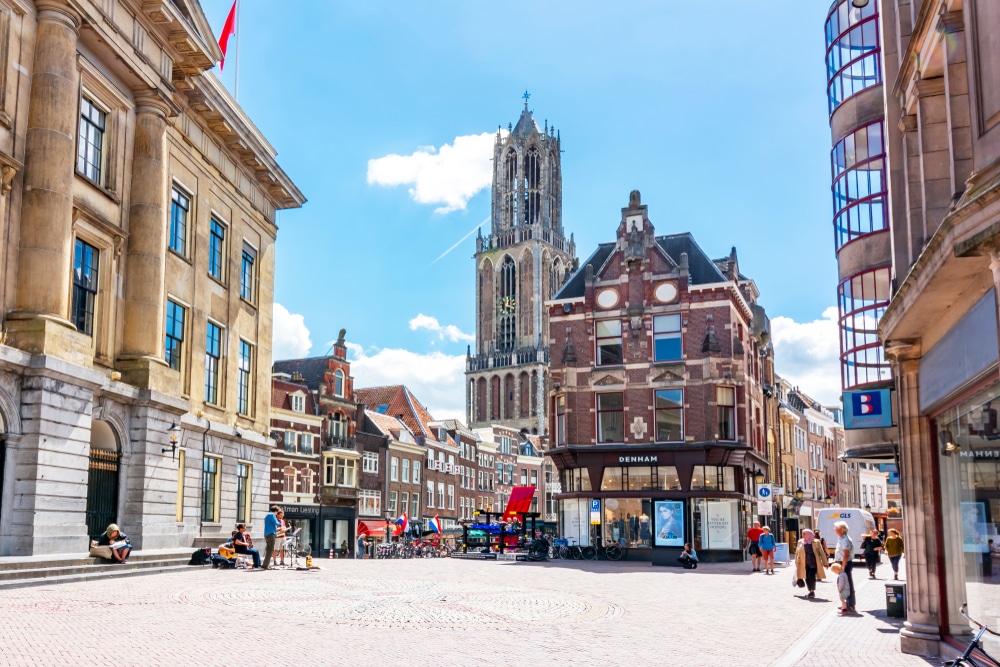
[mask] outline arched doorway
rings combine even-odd
[[[119,493],[119,475],[121,455],[117,437],[108,422],[95,419],[92,423],[91,432],[86,519],[89,535],[95,536],[105,531],[108,525],[117,521]]]

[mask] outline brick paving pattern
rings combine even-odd
[[[820,665],[877,664],[887,667],[927,665],[925,660],[899,653],[896,632],[902,622],[885,618],[884,565],[877,581],[859,580],[858,615],[842,619],[835,615],[836,590],[832,581],[819,584],[817,600],[806,600],[791,585],[791,570],[780,568],[775,576],[749,572],[749,564],[705,564],[694,572],[635,563],[578,562],[510,563],[434,559],[394,561],[320,560],[321,571],[250,572],[202,568],[145,577],[0,591],[0,665],[215,665],[290,664],[353,665],[372,662],[415,665],[530,664],[544,660],[582,666],[632,664],[699,666],[751,661],[754,665]]]

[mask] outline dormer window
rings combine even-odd
[[[291,405],[292,411],[299,413],[304,413],[305,409],[305,399],[304,395],[300,394],[294,394],[290,396],[291,400]]]

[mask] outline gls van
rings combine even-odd
[[[861,509],[855,508],[832,507],[818,510],[818,515],[816,519],[816,527],[821,533],[822,538],[826,541],[828,554],[832,557],[834,553],[836,544],[838,538],[833,527],[836,523],[842,521],[848,525],[848,534],[854,543],[855,557],[861,557],[860,545],[864,535],[870,534],[871,530],[876,529],[876,523],[871,513]]]

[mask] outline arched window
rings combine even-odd
[[[296,491],[297,470],[292,466],[286,466],[283,470],[283,493],[295,493]]]
[[[550,267],[549,284],[549,297],[553,297],[562,285],[562,277],[563,273],[561,259],[557,257],[553,261]]]
[[[515,151],[512,149],[506,153],[504,160],[503,185],[503,227],[506,228],[514,225],[516,220],[517,164],[517,156]]]
[[[335,396],[340,397],[344,397],[345,385],[345,376],[342,370],[338,369],[335,374],[334,392]]]
[[[510,351],[516,347],[517,294],[517,267],[512,257],[506,256],[501,266],[497,294],[497,323],[497,345],[499,351]]]
[[[540,221],[541,195],[541,157],[537,147],[533,146],[525,154],[523,224],[530,225],[535,224]]]

